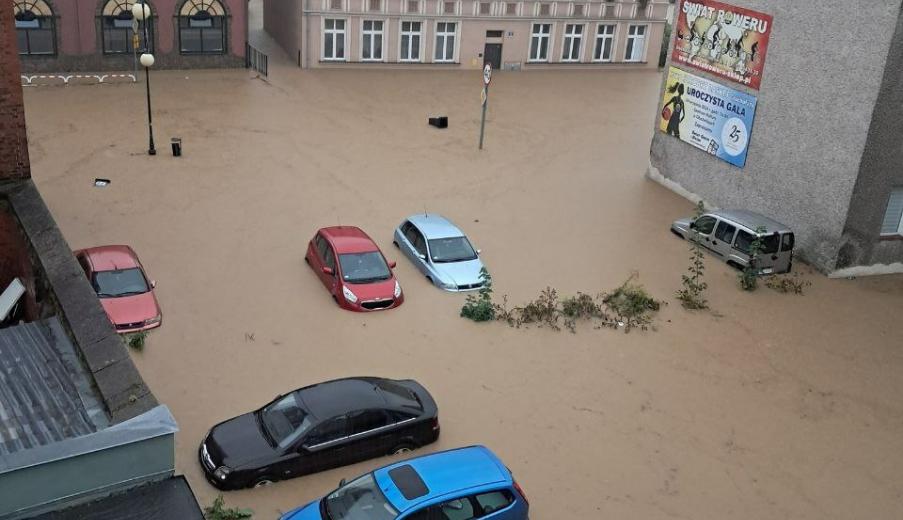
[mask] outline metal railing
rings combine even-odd
[[[266,78],[268,75],[268,56],[259,50],[248,44],[246,44],[246,68],[255,70]]]

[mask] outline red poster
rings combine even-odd
[[[767,14],[711,0],[683,0],[680,5],[677,22],[673,30],[675,39],[672,55],[673,65],[688,65],[758,90],[764,70],[766,55],[772,27],[772,16]]]

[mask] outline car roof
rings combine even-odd
[[[347,378],[321,383],[300,389],[299,394],[309,412],[319,419],[324,420],[352,411],[375,408],[387,408],[387,403],[383,394],[375,384],[375,378]]]
[[[350,253],[357,253],[379,251],[378,247],[368,235],[364,231],[357,227],[353,226],[336,226],[323,228],[319,230],[333,245],[337,254]]]
[[[751,230],[755,231],[760,226],[766,228],[766,233],[782,232],[790,232],[791,230],[788,226],[770,218],[755,212],[746,210],[715,210],[707,213],[716,216],[723,217],[746,227]]]
[[[431,454],[411,459],[384,467],[375,471],[374,476],[380,488],[395,508],[402,512],[434,499],[458,492],[482,486],[503,483],[510,484],[511,480],[510,474],[497,456],[484,446],[471,446]],[[394,475],[410,476],[411,471],[400,470],[404,466],[410,466],[420,479],[401,478],[402,487],[411,486],[400,490],[391,474],[394,470]],[[421,481],[425,485],[426,493],[419,489]],[[408,499],[405,495],[413,497]]]
[[[431,214],[425,213],[410,216],[406,219],[416,226],[424,235],[427,240],[432,239],[455,237],[464,236],[464,233],[456,226],[446,218],[438,214]]]
[[[87,256],[94,271],[105,271],[126,269],[140,267],[137,258],[133,250],[128,245],[108,245],[84,249],[79,252]]]

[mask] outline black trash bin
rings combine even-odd
[[[181,138],[172,138],[171,141],[172,153],[174,157],[180,157],[182,152],[181,145]]]
[[[448,127],[448,116],[439,116],[437,117],[429,117],[429,124],[436,127],[441,129]]]

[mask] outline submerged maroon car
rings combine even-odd
[[[162,314],[153,290],[155,283],[148,280],[145,272],[135,252],[128,245],[111,245],[90,248],[76,251],[75,256],[97,294],[106,313],[116,329],[120,333],[128,333],[152,329],[160,326],[162,322]]]
[[[310,241],[307,250],[305,261],[309,264],[341,308],[361,312],[389,309],[402,305],[404,297],[401,288],[392,272],[396,262],[387,262],[381,251],[367,234],[357,227],[349,226],[337,226],[320,229]]]

